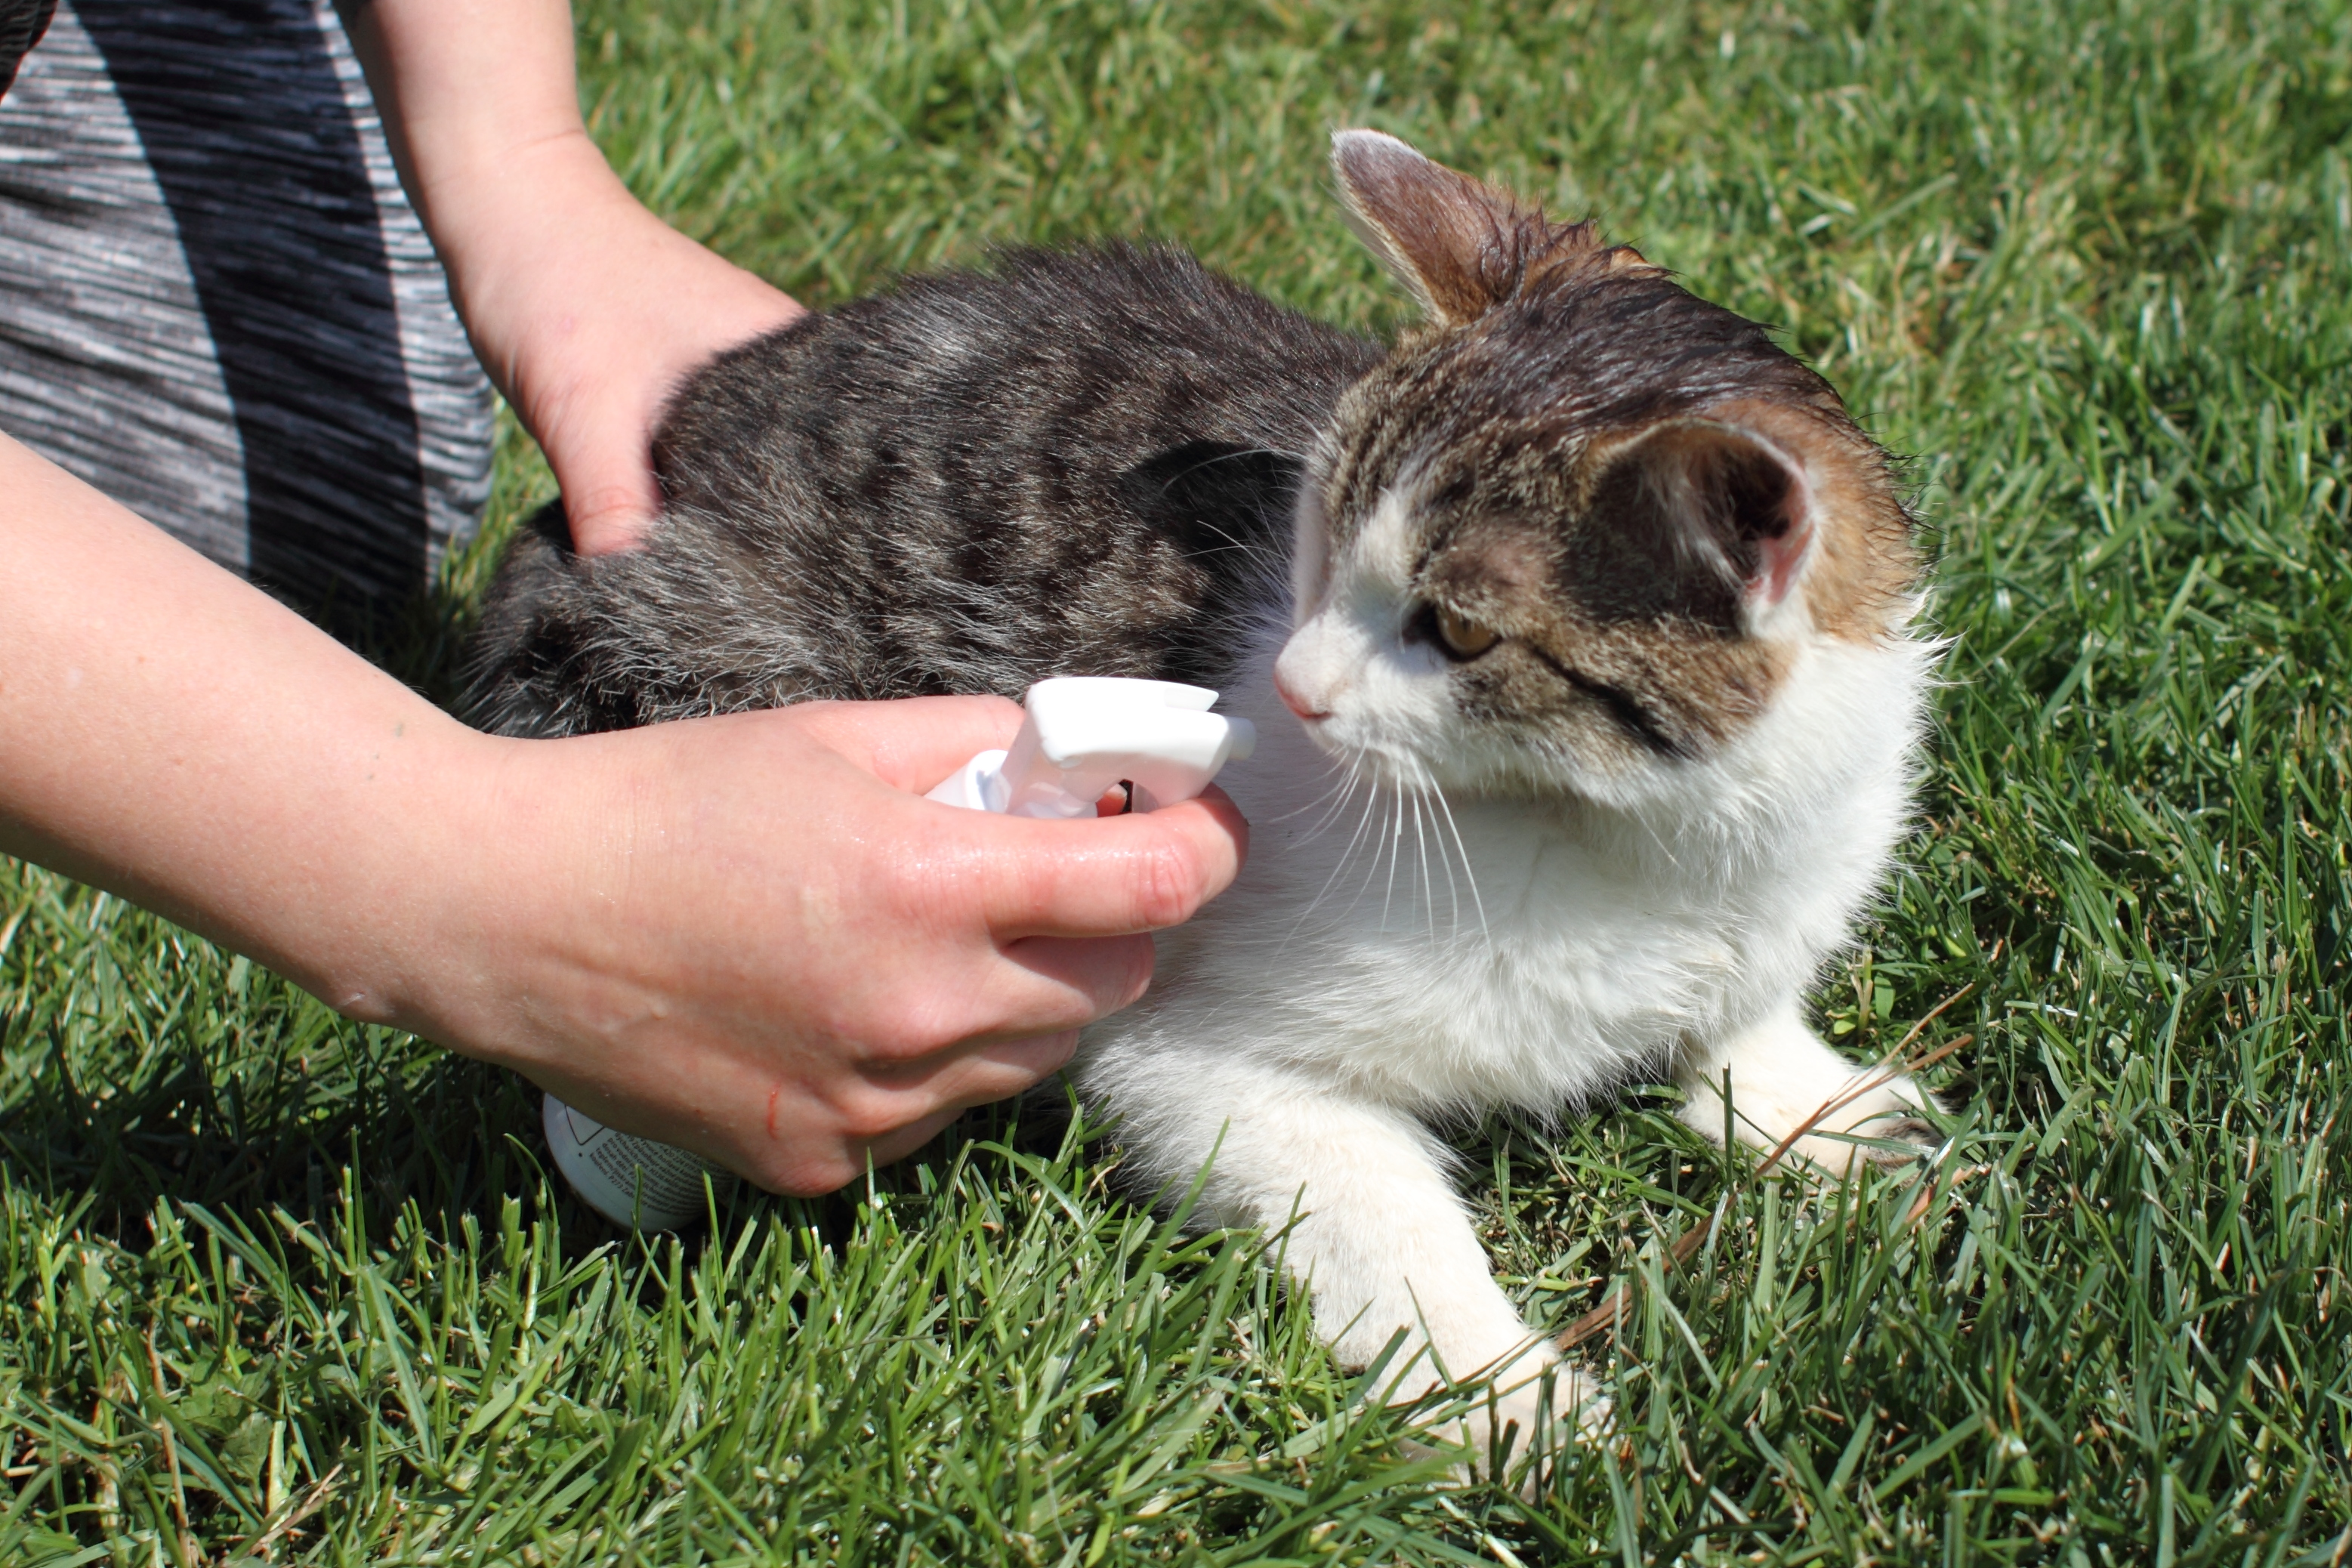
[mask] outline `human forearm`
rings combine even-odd
[[[393,1019],[415,980],[403,970],[422,912],[408,892],[433,880],[444,826],[462,809],[457,796],[490,744],[292,614],[19,446],[0,437],[0,524],[11,565],[0,578],[0,847],[110,888],[261,959],[356,1016]]]
[[[498,178],[522,160],[547,150],[593,155],[578,107],[572,20],[567,0],[376,0],[345,8],[349,29],[401,165],[404,184],[430,221],[436,198],[471,182]]]
[[[572,16],[565,0],[349,0],[340,6],[380,111],[394,132],[394,151],[412,196],[426,196],[438,184],[474,167],[491,168],[538,144],[584,132],[577,100]],[[427,159],[422,171],[405,165],[419,152]]]
[[[1149,931],[1183,920],[1234,875],[1244,835],[1228,803],[1213,798],[1101,822],[1037,823],[935,806],[920,794],[975,752],[1007,742],[1018,710],[993,699],[799,707],[557,741],[503,740],[469,731],[290,614],[21,448],[0,443],[0,844],[131,896],[273,966],[340,1008],[519,1068],[605,1122],[709,1152],[772,1187],[821,1192],[920,1143],[962,1107],[1020,1091],[1062,1063],[1080,1026],[1140,994],[1152,962]],[[675,380],[716,353],[796,314],[791,300],[666,228],[626,195],[580,130],[570,76],[568,18],[543,0],[376,0],[353,20],[409,180],[441,249],[475,342],[556,468],[580,549],[623,548],[655,513],[648,431]]]
[[[352,12],[352,29],[410,192],[438,247],[478,353],[555,467],[577,546],[588,553],[623,547],[638,540],[658,504],[647,454],[650,429],[677,380],[717,352],[792,321],[802,310],[789,296],[667,227],[632,197],[589,139],[578,110],[569,10],[562,0],[376,0]]]
[[[352,10],[349,24],[406,186],[446,265],[461,308],[494,376],[510,395],[539,323],[533,296],[559,313],[572,302],[542,286],[571,244],[620,223],[640,237],[647,228],[669,232],[640,209],[589,138],[578,106],[570,9],[562,0],[377,0]]]

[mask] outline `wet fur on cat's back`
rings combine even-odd
[[[570,555],[560,507],[550,507],[515,544],[489,596],[475,647],[472,716],[483,727],[519,736],[576,733],[818,699],[870,700],[947,693],[1019,695],[1037,679],[1075,671],[1225,685],[1239,656],[1241,625],[1281,598],[1297,480],[1339,392],[1379,362],[1380,347],[1278,307],[1170,248],[1115,245],[1075,252],[1013,251],[987,271],[911,278],[893,292],[816,315],[717,358],[678,391],[654,444],[665,514],[645,551],[586,561]]]

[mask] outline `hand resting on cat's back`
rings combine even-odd
[[[1088,1030],[1069,1071],[1093,1110],[1118,1119],[1132,1173],[1180,1191],[1215,1153],[1197,1212],[1209,1223],[1294,1227],[1286,1253],[1339,1357],[1363,1363],[1402,1331],[1416,1362],[1398,1391],[1493,1372],[1500,1420],[1545,1422],[1536,1380],[1559,1359],[1494,1281],[1433,1126],[1506,1105],[1552,1117],[1663,1070],[1685,1086],[1691,1126],[1769,1149],[1844,1100],[1797,1151],[1832,1173],[1920,1138],[1924,1094],[1901,1078],[1873,1087],[1807,1026],[1801,995],[1876,889],[1904,824],[1932,650],[1907,632],[1916,606],[1912,525],[1883,457],[1825,383],[1746,320],[1690,295],[1655,266],[1370,132],[1340,132],[1333,161],[1356,227],[1424,307],[1425,324],[1384,349],[1282,310],[1165,248],[1008,254],[987,274],[920,277],[721,356],[679,391],[656,444],[666,513],[644,552],[575,559],[552,530],[520,541],[499,577],[476,652],[475,720],[510,734],[562,734],[802,700],[1022,690],[1053,674],[1150,676],[1218,687],[1263,739],[1222,781],[1257,827],[1254,855],[1231,891],[1160,944],[1146,999]],[[1583,1403],[1586,1386],[1565,1366],[1549,1379],[1563,1406]]]

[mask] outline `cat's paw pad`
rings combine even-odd
[[[1935,1125],[1916,1113],[1868,1130],[1871,1137],[1883,1142],[1907,1144],[1908,1150],[1882,1149],[1870,1151],[1873,1157],[1888,1163],[1903,1163],[1931,1152],[1942,1144],[1945,1136]]]
[[[1943,1136],[1921,1112],[1934,1104],[1932,1097],[1907,1078],[1895,1078],[1878,1083],[1866,1077],[1827,1103],[1834,1108],[1823,1115],[1818,1109],[1789,1129],[1811,1128],[1789,1147],[1787,1158],[1828,1177],[1843,1176],[1867,1164],[1885,1168],[1906,1165],[1934,1151]]]

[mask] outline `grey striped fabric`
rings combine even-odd
[[[83,0],[61,5],[0,105],[0,427],[195,546],[309,609],[370,611],[415,594],[445,547],[472,529],[487,494],[492,435],[491,392],[467,343],[429,242],[398,184],[382,132],[341,27],[327,0]]]

